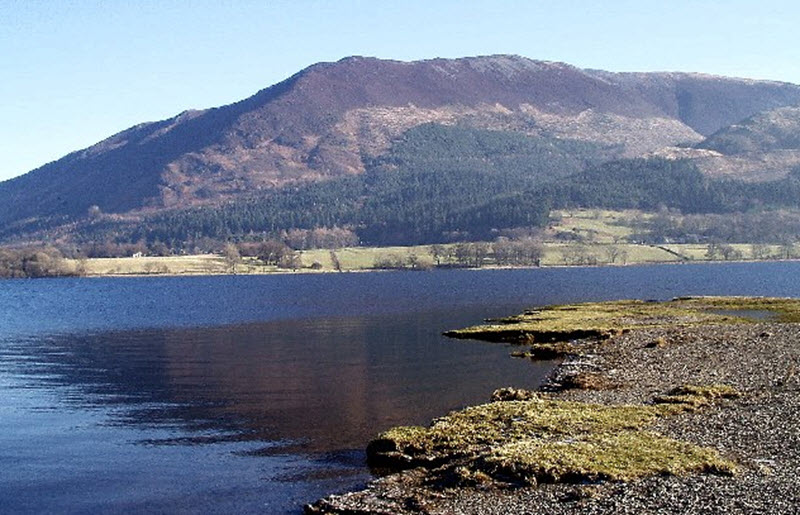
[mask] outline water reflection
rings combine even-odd
[[[507,383],[531,387],[536,385],[548,367],[509,359],[507,350],[494,345],[450,341],[438,336],[442,329],[442,313],[412,317],[373,317],[286,321],[203,329],[159,330],[52,337],[16,346],[17,371],[27,375],[26,387],[51,388],[61,385],[62,402],[77,408],[110,406],[109,424],[179,426],[189,433],[172,439],[148,440],[148,444],[205,443],[223,440],[279,440],[304,452],[317,453],[359,447],[380,429],[403,423],[423,423],[445,410],[485,398],[494,387]]]

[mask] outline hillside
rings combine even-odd
[[[523,213],[502,202],[508,195],[533,188],[539,184],[565,178],[608,159],[615,149],[579,141],[527,136],[518,133],[424,124],[409,130],[396,140],[383,156],[370,160],[366,173],[266,191],[257,196],[245,197],[216,206],[204,206],[167,210],[138,218],[131,223],[101,217],[79,226],[78,231],[91,240],[123,239],[127,241],[163,241],[175,249],[202,236],[223,240],[249,235],[273,235],[294,229],[303,230],[336,226],[355,229],[361,242],[376,244],[412,244],[443,241],[450,239],[487,237],[493,228],[521,225],[536,225],[546,220],[547,206],[527,206]],[[488,219],[481,215],[481,207],[494,202],[505,206]]]
[[[665,147],[650,154],[649,157],[662,157],[670,159],[691,159],[703,173],[710,176],[729,178],[751,182],[762,182],[784,179],[791,170],[800,166],[800,108],[790,106],[762,111],[730,125],[723,127],[691,147]]]
[[[800,107],[783,107],[777,109],[761,112],[738,123],[723,128],[713,134],[697,145],[698,148],[713,150],[726,155],[731,155],[788,150],[800,150]]]
[[[364,174],[385,156],[396,140],[408,130],[427,123],[519,134],[533,138],[554,138],[589,142],[605,149],[606,157],[634,157],[672,145],[697,143],[718,130],[764,110],[800,103],[800,85],[679,73],[616,73],[580,69],[566,64],[531,60],[515,56],[480,57],[404,62],[355,57],[315,65],[240,102],[218,108],[186,112],[167,120],[139,125],[15,179],[0,183],[0,226],[10,235],[59,226],[85,217],[89,207],[97,205],[102,213],[150,212],[261,197],[282,186]]]

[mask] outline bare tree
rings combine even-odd
[[[511,264],[514,253],[514,245],[507,237],[499,237],[492,245],[492,250],[494,255],[495,261],[497,265],[506,265]]]
[[[229,273],[235,274],[237,265],[241,262],[241,257],[237,246],[232,243],[227,243],[224,249],[223,256],[225,261],[226,269]]]
[[[741,252],[740,252],[732,246],[727,244],[722,244],[718,246],[719,252],[722,256],[724,260],[729,261],[727,260],[741,259]]]
[[[707,245],[706,255],[707,259],[713,260],[717,259],[721,256],[720,250],[720,246],[717,242],[712,242]]]
[[[605,247],[605,251],[607,258],[608,263],[616,263],[620,258],[622,254],[623,250],[620,246],[616,245],[608,245]]]
[[[779,254],[782,259],[791,259],[795,257],[795,245],[793,241],[788,239],[781,242],[779,249]]]
[[[291,229],[289,231],[282,235],[282,239],[293,249],[305,249],[309,248],[308,242],[309,230]]]
[[[542,258],[544,254],[544,249],[541,242],[532,238],[525,238],[516,243],[519,249],[520,263],[521,264],[529,266],[540,266]]]
[[[751,255],[752,259],[757,260],[763,260],[768,258],[770,253],[768,245],[761,243],[755,243],[751,245]]]
[[[443,245],[435,244],[430,246],[430,253],[435,261],[437,266],[441,266],[441,260],[446,254],[446,250]]]
[[[464,242],[456,244],[454,252],[454,256],[459,265],[463,266],[467,266],[470,261],[472,250],[470,244]]]
[[[330,250],[330,257],[332,264],[333,268],[338,272],[342,272],[342,266],[338,256],[334,250]]]
[[[278,262],[277,265],[279,268],[296,270],[301,267],[302,264],[300,256],[297,252],[290,252],[283,255]]]
[[[471,244],[471,253],[473,257],[473,265],[478,268],[482,267],[486,258],[490,252],[490,244],[483,242],[479,242]]]

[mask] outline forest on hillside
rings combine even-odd
[[[547,222],[549,207],[546,202],[525,206],[524,211],[513,205],[483,209],[519,191],[526,191],[541,183],[571,175],[605,160],[615,151],[592,144],[547,138],[534,138],[510,132],[492,131],[428,124],[410,130],[382,158],[372,160],[365,174],[282,188],[256,197],[215,206],[170,211],[149,217],[132,227],[124,227],[112,219],[97,220],[81,227],[86,240],[111,239],[118,241],[164,242],[172,248],[179,248],[203,238],[244,240],[278,235],[294,230],[342,227],[352,230],[363,245],[399,245],[487,239],[498,229],[525,226],[541,226]]]

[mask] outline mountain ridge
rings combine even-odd
[[[103,212],[114,213],[182,207],[219,202],[294,183],[322,180],[363,173],[369,160],[381,155],[405,131],[424,123],[437,123],[617,145],[621,157],[633,157],[676,144],[696,144],[720,129],[764,110],[800,104],[800,86],[780,82],[729,78],[682,72],[612,72],[582,69],[568,64],[502,54],[498,55],[402,62],[354,55],[335,62],[317,63],[245,99],[219,107],[185,111],[169,119],[139,124],[0,185],[0,224],[57,216],[79,217],[96,204]]]

